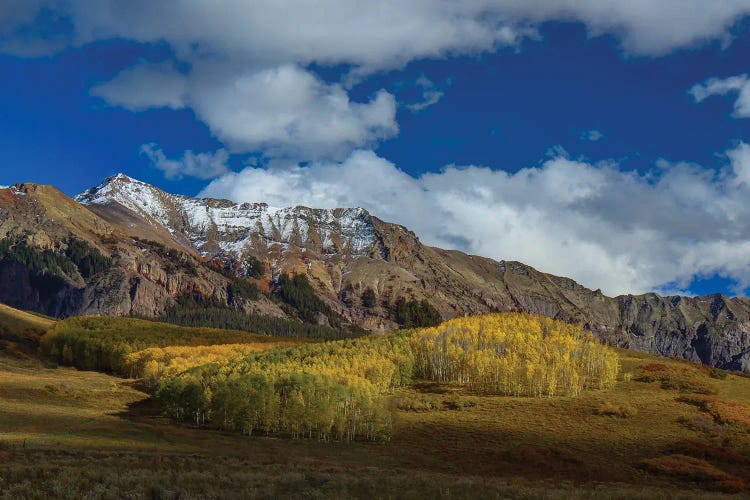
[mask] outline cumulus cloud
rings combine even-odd
[[[395,98],[389,93],[381,90],[375,94],[369,102],[352,102],[341,85],[325,83],[310,72],[293,65],[285,65],[265,70],[229,75],[225,78],[217,79],[212,74],[196,76],[190,95],[192,105],[199,117],[206,122],[217,137],[237,152],[260,150],[290,154],[310,158],[345,155],[353,148],[370,145],[377,140],[393,136],[398,132]]]
[[[750,13],[750,0],[731,0],[711,3],[711,8],[706,8],[706,3],[701,0],[618,0],[603,2],[599,0],[548,0],[538,1],[508,0],[494,3],[500,8],[508,10],[537,22],[552,20],[565,20],[582,22],[586,25],[590,36],[609,34],[619,37],[624,50],[631,55],[660,56],[682,48],[691,47],[713,41],[719,41],[726,47],[732,40],[731,28],[742,18]]]
[[[614,0],[607,2],[596,0],[490,0],[479,2],[456,2],[452,0],[386,0],[379,2],[351,2],[343,0],[325,0],[313,3],[301,0],[280,3],[273,0],[219,0],[212,2],[181,0],[165,2],[102,0],[95,2],[87,0],[32,0],[28,2],[8,0],[20,5],[25,3],[23,19],[28,19],[35,10],[50,6],[63,9],[73,22],[76,42],[80,44],[107,37],[117,37],[146,42],[166,41],[178,49],[181,55],[216,52],[271,62],[282,61],[345,63],[382,69],[403,65],[414,59],[439,57],[459,53],[476,53],[519,42],[536,24],[557,20],[584,22],[592,36],[611,34],[618,36],[626,50],[636,55],[661,55],[677,49],[713,40],[729,42],[733,25],[750,11],[749,0],[726,0],[715,2],[707,10],[704,0]]]
[[[508,47],[517,50],[525,39],[538,37],[538,26],[549,21],[583,22],[591,36],[615,35],[627,54],[653,56],[717,40],[729,44],[732,27],[750,11],[750,0],[724,0],[705,8],[704,0],[621,0],[605,2],[598,0],[490,0],[479,2],[457,2],[453,0],[428,0],[361,2],[337,0],[279,2],[274,0],[219,0],[211,2],[180,0],[169,2],[101,0],[6,0],[0,22],[0,50],[18,53],[19,46],[30,55],[46,53],[66,45],[80,46],[107,38],[169,45],[182,72],[169,63],[156,64],[141,62],[92,88],[91,93],[114,105],[137,111],[153,107],[190,108],[232,152],[262,151],[271,155],[304,159],[342,159],[352,148],[363,147],[397,134],[394,97],[382,89],[365,102],[353,102],[348,93],[348,86],[374,72],[402,68],[411,61],[490,53]],[[325,82],[309,70],[311,65],[328,66],[340,65],[351,70],[340,82]],[[407,105],[414,112],[438,102],[442,94],[438,89],[425,87],[423,102]]]
[[[690,163],[662,161],[647,174],[621,171],[615,162],[589,163],[558,156],[547,159],[540,167],[526,168],[512,174],[479,166],[448,166],[438,173],[427,173],[416,179],[370,151],[357,150],[342,162],[316,162],[306,166],[277,164],[274,168],[249,167],[220,177],[211,182],[199,195],[284,206],[301,204],[317,207],[363,206],[382,219],[407,225],[429,244],[507,260],[520,260],[547,272],[569,276],[592,288],[600,288],[611,294],[686,289],[695,277],[720,274],[735,281],[738,293],[750,285],[750,145],[742,143],[727,152],[725,168],[718,172]]]
[[[593,129],[582,132],[580,136],[579,136],[581,140],[587,141],[594,142],[598,141],[604,137],[604,135],[600,130]]]
[[[717,95],[721,96],[729,94],[738,94],[734,104],[734,111],[733,116],[740,118],[746,118],[750,117],[750,81],[747,74],[743,74],[722,79],[720,78],[711,78],[702,83],[694,85],[689,91],[698,104],[709,97]]]
[[[389,92],[379,91],[367,102],[352,102],[342,85],[325,83],[312,73],[294,65],[285,65],[268,69],[242,72],[223,66],[201,64],[194,67],[189,79],[175,69],[172,64],[142,64],[123,71],[112,80],[93,88],[91,93],[106,100],[110,104],[132,110],[140,110],[152,107],[168,107],[174,109],[190,106],[199,118],[208,125],[212,133],[236,154],[262,150],[267,153],[305,158],[335,158],[344,156],[354,148],[368,146],[381,139],[391,137],[398,132],[395,98]]]
[[[408,109],[413,112],[419,112],[435,104],[444,96],[445,93],[436,88],[435,84],[425,76],[423,75],[416,80],[416,85],[422,89],[422,101],[407,105]]]
[[[227,164],[229,154],[225,149],[220,149],[214,153],[194,153],[189,150],[184,152],[180,159],[168,159],[165,154],[155,143],[141,145],[141,153],[149,159],[154,167],[164,172],[165,176],[170,179],[180,179],[186,176],[194,177],[200,179],[213,179],[229,172]]]

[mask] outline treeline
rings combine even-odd
[[[285,273],[280,274],[273,296],[281,300],[285,304],[292,307],[281,307],[289,313],[298,316],[302,321],[308,324],[322,326],[330,326],[337,334],[330,337],[322,337],[327,339],[342,338],[350,338],[365,335],[369,333],[357,325],[347,320],[328,305],[319,297],[310,283],[306,275],[298,274],[291,276]],[[320,325],[321,316],[325,318],[326,325]]]
[[[60,363],[85,370],[95,370],[119,374],[125,376],[135,376],[136,372],[131,372],[132,366],[128,364],[128,355],[153,347],[275,342],[273,338],[242,331],[223,330],[212,328],[189,328],[140,319],[105,317],[73,317],[55,323],[42,339],[42,347],[45,352]]]
[[[241,305],[241,302],[236,299],[258,300],[262,294],[259,288],[254,284],[239,276],[240,273],[257,278],[261,277],[263,272],[258,270],[253,262],[262,267],[262,263],[256,259],[252,258],[249,262],[251,262],[246,270],[237,269],[232,262],[225,262],[217,260],[212,260],[205,263],[207,268],[224,276],[230,281],[228,288],[228,301],[230,304]],[[256,275],[259,271],[261,275]]]
[[[395,318],[397,323],[405,328],[412,328],[436,326],[442,322],[442,318],[439,312],[426,300],[418,301],[414,299],[407,300],[401,297],[396,301],[395,308]]]
[[[215,299],[193,294],[187,294],[179,297],[175,306],[171,308],[157,320],[178,325],[194,327],[210,327],[226,329],[241,330],[278,337],[326,339],[338,339],[349,338],[362,335],[367,332],[350,324],[343,324],[339,329],[328,326],[269,316],[249,315],[241,309],[224,304]]]
[[[306,345],[295,348],[250,355],[243,359],[200,367],[179,376],[161,381],[155,394],[165,411],[174,418],[212,427],[251,434],[255,432],[277,433],[293,437],[325,440],[388,440],[392,426],[392,416],[384,395],[388,391],[411,382],[412,366],[406,337],[394,335],[372,338]]]
[[[584,333],[580,325],[573,325],[547,318],[518,313],[501,314],[455,319],[444,323],[438,327],[421,330],[415,333],[411,342],[417,376],[442,382],[456,382],[477,391],[520,396],[553,396],[558,394],[576,396],[585,388],[606,388],[614,384],[619,368],[617,355],[613,350],[595,341],[590,333]]]
[[[25,237],[5,238],[0,241],[0,260],[13,260],[22,264],[29,269],[32,275],[62,276],[60,275],[73,276],[79,274],[85,279],[110,268],[112,264],[111,259],[86,242],[72,237],[65,240],[59,249],[47,249],[28,245]]]
[[[103,255],[99,250],[82,240],[71,237],[67,239],[64,254],[75,266],[83,278],[86,279],[112,267],[112,259]]]
[[[338,440],[342,441],[363,440],[380,441],[389,439],[392,426],[392,417],[382,398],[371,385],[342,383],[327,375],[300,372],[272,378],[262,373],[254,373],[212,383],[210,392],[200,381],[187,378],[172,378],[160,385],[155,394],[155,398],[172,418],[250,435],[258,432],[279,434],[295,438],[317,439],[323,441]]]
[[[295,309],[302,320],[309,323],[318,323],[318,315],[324,315],[331,327],[340,327],[344,321],[342,317],[336,313],[325,303],[319,298],[305,274],[298,274],[291,276],[283,272],[279,277],[277,285],[276,294],[281,300],[290,305]]]

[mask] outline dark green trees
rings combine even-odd
[[[375,293],[372,288],[368,287],[362,292],[361,298],[361,303],[363,307],[368,308],[372,308],[376,306],[377,299]]]
[[[424,327],[435,326],[441,323],[442,319],[440,314],[428,301],[424,300],[418,301],[414,299],[407,300],[402,297],[397,300],[395,307],[395,318],[398,323],[405,328]]]

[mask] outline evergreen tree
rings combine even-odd
[[[368,308],[372,308],[376,306],[377,300],[375,293],[372,288],[368,287],[363,291],[361,298],[361,303],[363,307]]]

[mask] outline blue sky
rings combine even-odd
[[[53,184],[71,196],[120,171],[175,193],[211,195],[246,201],[323,206],[361,205],[379,217],[408,225],[428,243],[502,259],[519,260],[612,294],[643,291],[746,294],[750,279],[750,165],[750,85],[744,77],[750,52],[749,2],[730,2],[710,8],[700,2],[610,2],[609,11],[598,2],[583,0],[572,7],[559,0],[540,2],[488,1],[480,9],[468,3],[435,1],[385,2],[379,12],[327,0],[337,17],[300,7],[280,12],[273,2],[180,2],[156,6],[147,2],[11,1],[4,20],[0,16],[0,185],[26,181]]]

